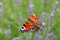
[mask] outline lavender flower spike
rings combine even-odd
[[[47,34],[46,39],[47,40],[51,39],[54,40],[55,40],[56,36],[55,37],[54,33],[49,33],[51,34]]]
[[[41,18],[45,18],[46,12],[43,12],[41,16]]]
[[[7,35],[11,35],[12,31],[10,29],[8,30],[7,31]]]
[[[34,40],[42,40],[42,36],[38,34],[36,36],[35,34]]]
[[[33,4],[29,4],[29,8],[33,9],[34,7],[34,5]]]
[[[22,40],[22,38],[20,37],[15,37],[11,40]]]
[[[52,21],[55,15],[56,14],[52,13],[51,14],[48,20],[51,21]]]

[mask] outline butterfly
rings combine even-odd
[[[21,32],[25,32],[32,31],[37,31],[40,27],[42,24],[41,20],[40,22],[38,18],[35,14],[33,14],[29,17],[31,18],[28,18],[28,21],[24,24],[23,25],[20,29]]]

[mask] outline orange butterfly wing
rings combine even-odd
[[[28,22],[27,21],[25,29],[26,28],[25,30],[27,31],[30,31],[30,23]]]

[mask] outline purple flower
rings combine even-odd
[[[39,36],[35,36],[34,39],[35,40],[42,40],[42,36],[40,34]]]
[[[42,36],[37,36],[37,40],[42,40]]]
[[[46,23],[44,22],[42,22],[42,26],[45,26]]]
[[[41,18],[45,18],[46,14],[46,12],[43,12],[41,16]]]
[[[52,13],[51,14],[48,20],[51,21],[52,21],[55,15],[56,14]]]
[[[31,2],[31,4],[29,4],[29,8],[32,9],[34,8],[34,6]]]
[[[56,10],[57,7],[59,3],[57,0],[53,6],[52,10]]]
[[[29,3],[28,13],[31,14],[33,13],[34,4],[33,6],[32,2],[30,5]]]
[[[3,14],[4,10],[3,12],[3,9],[0,9],[0,14]]]
[[[4,3],[0,2],[0,14],[2,14],[4,10],[3,9],[3,4]]]
[[[11,29],[7,30],[7,35],[11,35],[12,33]]]
[[[40,26],[40,30],[44,30],[44,26]]]
[[[13,40],[22,40],[22,38],[20,37],[14,37]]]
[[[34,40],[42,40],[42,37],[39,32],[36,34],[35,35]]]
[[[15,2],[22,2],[22,0],[15,0]]]
[[[18,40],[20,39],[16,37],[12,40]]]
[[[40,26],[40,30],[44,30],[45,22],[42,22],[42,25]]]
[[[47,40],[51,39],[54,40],[55,40],[56,37],[54,33],[49,33],[51,34],[47,34],[46,39]]]
[[[18,6],[22,6],[22,2],[20,2],[19,1]]]
[[[33,10],[32,9],[28,9],[28,13],[31,15],[33,12]]]
[[[0,2],[0,6],[3,6],[3,2]]]
[[[18,3],[18,6],[22,6],[22,0],[15,0],[15,3]]]

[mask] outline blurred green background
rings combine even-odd
[[[0,13],[0,40],[13,40],[15,36],[16,37],[21,39],[18,40],[36,40],[34,38],[37,33],[38,32],[29,32],[21,33],[19,30],[19,28],[27,21],[27,17],[28,19],[30,15],[27,11],[29,6],[29,0],[21,0],[23,2],[19,3],[14,1],[16,0],[0,0],[0,4],[2,1],[3,5],[3,13]],[[54,12],[55,15],[53,21],[52,19],[52,23],[47,21],[47,19],[53,11],[52,8],[55,8],[53,7],[56,1],[57,0],[48,0],[48,2],[45,1],[47,0],[32,0],[33,5],[34,4],[33,12],[39,17],[37,18],[40,18],[43,12],[47,12],[46,13],[47,16],[43,19],[46,24],[44,28],[48,28],[50,26],[47,24],[51,24],[50,27],[53,23],[53,27],[51,29],[48,33],[49,33],[53,32],[55,34],[56,38],[55,40],[60,40],[60,30],[59,32],[60,26],[60,10],[59,12],[60,8],[60,0],[58,0],[59,3],[56,9],[55,10],[55,14]],[[40,33],[42,37],[42,40],[45,40],[47,33],[45,30],[39,30]],[[9,30],[10,29],[12,31],[11,35],[7,35],[7,30]],[[51,40],[50,38],[49,40]],[[19,6],[19,4],[20,4],[20,5]],[[19,1],[19,0],[18,0],[18,1]],[[31,0],[30,0],[30,1],[31,1]]]

